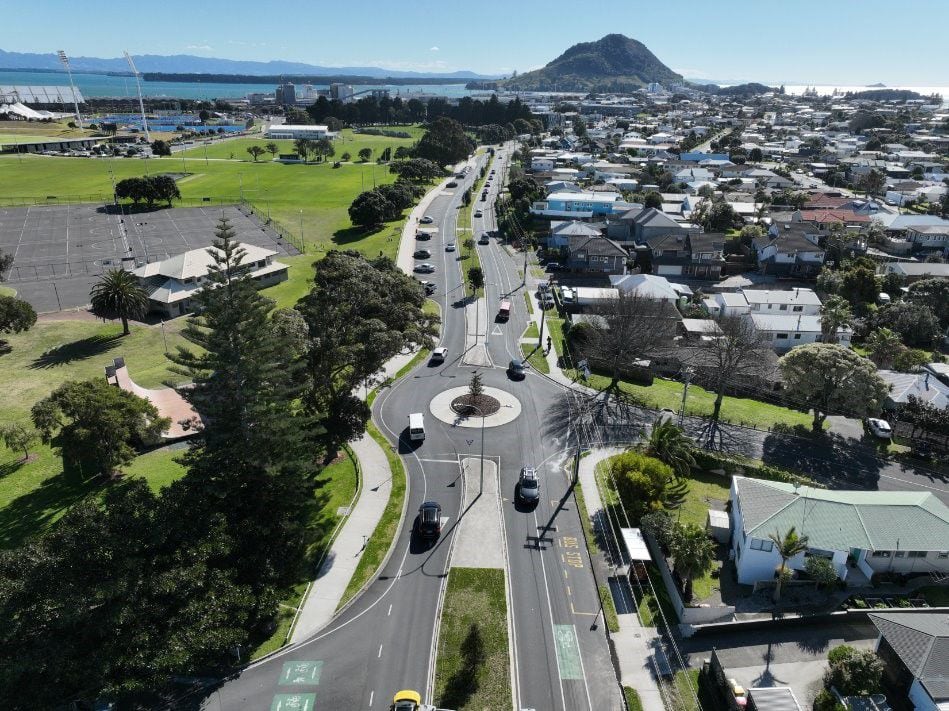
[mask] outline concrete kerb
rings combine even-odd
[[[464,416],[457,413],[451,408],[451,404],[454,399],[469,392],[469,388],[466,385],[442,391],[431,400],[429,407],[431,414],[441,421],[456,427],[478,428],[483,427],[487,428],[500,426],[510,423],[520,415],[522,407],[520,401],[513,395],[500,389],[486,386],[483,389],[484,394],[495,398],[501,403],[501,409],[497,412],[483,418],[477,413],[470,416]]]

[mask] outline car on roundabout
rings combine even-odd
[[[446,359],[448,351],[447,347],[437,347],[431,352],[430,362],[434,364],[443,363]]]
[[[436,539],[440,536],[441,530],[441,516],[442,510],[439,504],[434,501],[425,501],[421,505],[413,527],[416,534],[422,538],[432,540]]]
[[[481,209],[475,211],[474,216],[475,218],[479,218],[483,217],[483,213]]]
[[[526,378],[526,368],[525,361],[521,359],[515,358],[510,361],[507,371],[508,375],[512,379],[520,380]]]

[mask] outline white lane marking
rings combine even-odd
[[[418,461],[432,463],[445,463],[449,464],[458,465],[458,459],[453,460],[445,459],[435,459],[423,458]]]
[[[539,554],[542,567],[542,574],[544,585],[550,622],[550,631],[553,639],[556,640],[556,633],[554,627],[552,606],[544,558],[542,549]],[[567,709],[566,705],[563,680],[559,673],[559,662],[558,665],[558,674],[560,694],[563,708]],[[538,519],[535,511],[533,515],[535,526],[540,531]]]
[[[373,704],[374,694],[374,690],[370,692],[369,706],[371,707]]]
[[[383,645],[380,644],[378,651],[377,658],[381,658],[382,655]]]
[[[579,641],[575,625],[572,625],[577,651],[578,658],[580,662],[581,669],[581,673],[583,677],[584,686],[588,704],[588,706],[592,711],[592,702],[586,677],[582,656],[582,651],[580,647]]]
[[[393,608],[393,604],[390,604],[388,609],[387,616],[391,616],[391,613]]]

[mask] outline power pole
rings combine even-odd
[[[693,372],[691,368],[688,367],[683,370],[684,381],[684,385],[681,406],[679,417],[678,425],[681,429],[683,427],[687,395],[690,382]]]

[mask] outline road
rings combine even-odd
[[[390,560],[361,597],[322,632],[304,642],[247,668],[206,696],[201,707],[213,711],[237,709],[268,709],[293,695],[310,703],[309,709],[386,709],[395,690],[414,687],[431,701],[437,616],[461,510],[461,459],[481,452],[481,429],[460,428],[437,420],[427,409],[432,397],[447,389],[467,385],[474,368],[461,364],[466,331],[462,275],[467,266],[457,252],[445,252],[444,243],[455,239],[457,213],[464,188],[478,180],[477,168],[456,187],[436,196],[428,211],[439,231],[423,245],[431,251],[436,273],[422,277],[436,282],[443,323],[440,344],[450,351],[445,363],[435,367],[425,363],[374,401],[374,418],[383,434],[398,448],[408,473],[406,514]],[[487,313],[494,314],[502,297],[511,299],[513,314],[506,324],[489,323],[486,341],[492,367],[479,367],[486,385],[501,388],[519,398],[523,412],[510,424],[484,430],[484,456],[498,462],[503,510],[504,538],[509,560],[511,619],[513,631],[515,707],[557,711],[621,707],[602,621],[591,631],[599,604],[569,479],[562,465],[569,455],[560,436],[542,436],[544,414],[561,395],[562,387],[531,371],[523,381],[511,381],[505,372],[509,360],[519,354],[519,338],[527,324],[520,267],[495,239],[477,247],[485,274]],[[422,501],[436,499],[443,508],[443,534],[435,546],[422,545],[410,535],[414,514]],[[521,466],[536,465],[542,475],[542,500],[534,510],[522,510],[513,503],[513,492]],[[486,203],[475,194],[473,208],[484,210],[484,218],[473,218],[473,236],[496,227],[492,207],[501,182],[499,169]],[[409,412],[425,412],[426,438],[420,446],[410,447],[404,431]],[[489,157],[483,154],[475,159],[480,167]]]

